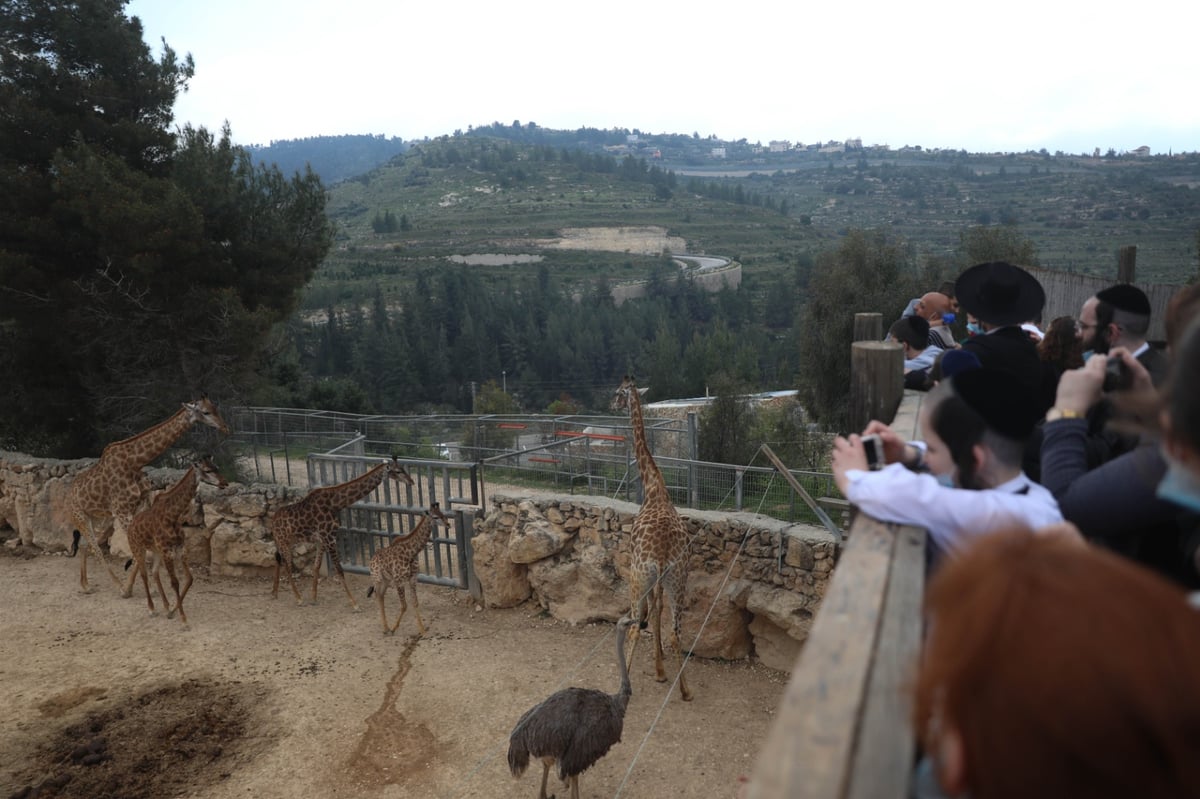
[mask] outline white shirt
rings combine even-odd
[[[933,475],[914,473],[897,462],[877,471],[850,470],[845,474],[848,480],[847,499],[865,513],[879,520],[926,528],[936,549],[951,553],[974,537],[1016,526],[1040,527],[1064,521],[1057,502],[1047,489],[1026,477],[1023,472],[1017,477],[993,489],[975,490],[941,486]]]

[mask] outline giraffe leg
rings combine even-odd
[[[149,582],[149,567],[145,560],[145,553],[143,552],[139,557],[135,555],[135,572],[140,572],[147,600],[149,611],[151,616],[157,616],[157,611],[153,603]]]
[[[176,604],[174,608],[168,608],[167,618],[173,618],[176,612],[178,612],[184,628],[188,629],[188,621],[182,607],[183,598],[191,584],[191,575],[184,558],[180,558],[181,566],[187,575],[187,583],[181,594],[179,579],[176,574],[173,555],[169,552],[164,552],[163,561],[168,572],[170,582],[176,597]]]
[[[631,602],[630,613],[638,623],[630,625],[627,631],[626,652],[626,669],[632,669],[636,647],[640,637],[640,632],[645,626],[647,611],[647,603],[644,594],[644,585],[641,579],[634,578],[630,580]]]
[[[361,609],[358,604],[346,581],[343,569],[336,548],[336,539],[331,539],[326,548],[326,552],[346,594],[350,601],[354,612],[359,612]],[[315,583],[314,585],[314,602],[315,600]]]
[[[650,611],[653,617],[654,627],[654,641],[655,649],[654,658],[656,677],[657,682],[667,682],[667,676],[665,671],[661,629],[663,604],[662,597],[662,586],[660,581],[652,591],[651,607]]]
[[[383,628],[383,635],[388,635],[390,631],[386,616],[384,594],[388,584],[378,580],[375,583],[375,593],[380,612]]]
[[[172,611],[170,603],[161,580],[160,574],[165,558],[164,554],[156,552],[154,555],[154,567],[153,565],[154,578],[164,609],[167,613],[167,618],[173,618],[174,612]]]
[[[412,594],[412,601],[418,628],[418,636],[423,635],[427,632],[420,615],[419,608],[419,604],[417,592],[417,576],[414,574],[409,583]]]
[[[402,582],[398,582],[396,587],[400,606],[400,613],[395,622],[390,628],[390,632],[394,635],[401,621],[407,610],[407,603],[404,585]]]
[[[142,564],[137,555],[137,551],[136,547],[130,547],[134,550],[132,555],[133,564],[129,567],[125,585],[122,589],[121,594],[122,598],[130,598],[132,594],[132,588],[135,581],[142,568]]]
[[[89,594],[95,590],[89,585],[87,575],[87,559],[93,550],[103,562],[103,554],[100,548],[100,543],[91,518],[87,518],[80,526],[87,539],[87,545],[83,549],[83,555],[81,560],[80,583],[82,593]],[[120,584],[118,579],[118,588]]]
[[[672,629],[670,639],[670,646],[675,652],[678,671],[678,682],[681,699],[685,701],[691,701],[692,695],[687,686],[684,672],[685,664],[680,638],[683,600],[682,596],[674,596],[671,603]],[[682,588],[675,593],[680,594],[685,593]]]

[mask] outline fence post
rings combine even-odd
[[[1136,259],[1136,253],[1137,249],[1136,245],[1126,245],[1119,248],[1118,255],[1117,282],[1122,283],[1131,283],[1135,281]]]
[[[692,507],[699,507],[699,495],[698,478],[695,463],[698,459],[697,422],[697,415],[695,411],[689,411],[687,415],[688,436],[689,442],[688,491],[689,502]]]
[[[848,419],[851,432],[861,432],[870,420],[875,419],[890,423],[903,396],[903,347],[896,343],[877,341],[857,341],[852,344],[850,403]]]
[[[854,317],[853,336],[851,341],[879,341],[883,340],[882,314],[877,312],[870,313],[856,313]]]

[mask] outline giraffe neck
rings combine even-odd
[[[182,408],[169,418],[138,434],[120,441],[109,444],[102,453],[101,459],[131,470],[140,469],[153,461],[161,455],[188,430],[193,422],[187,408]]]
[[[651,453],[646,440],[640,395],[635,386],[630,386],[630,414],[635,446],[635,455],[643,485],[644,498],[643,505],[669,500],[664,479]]]
[[[415,529],[407,536],[395,539],[392,545],[397,546],[403,545],[406,550],[418,551],[424,547],[428,541],[432,530],[432,514],[426,514]]]
[[[181,515],[190,506],[198,485],[198,476],[195,468],[193,465],[176,484],[158,496],[153,504],[162,510],[169,517],[175,517]]]
[[[338,509],[346,508],[369,494],[379,486],[386,474],[386,463],[381,463],[359,477],[340,484],[321,489],[323,497]]]

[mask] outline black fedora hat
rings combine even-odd
[[[1018,324],[1035,318],[1041,311],[1045,302],[1044,290],[1036,278],[1026,270],[1004,261],[996,261],[978,264],[967,269],[958,278],[955,285],[956,297],[961,307],[981,321],[998,326]]]

